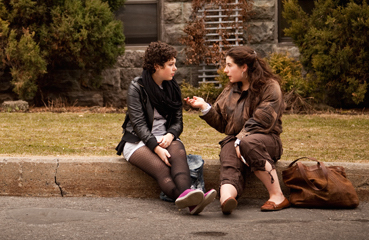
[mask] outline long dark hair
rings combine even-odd
[[[267,63],[263,59],[259,58],[256,52],[251,48],[247,46],[236,46],[229,50],[226,55],[232,58],[234,63],[241,67],[245,64],[248,66],[246,74],[250,85],[249,88],[249,96],[251,99],[250,114],[252,114],[256,106],[260,100],[260,92],[269,81],[276,80],[280,85],[281,81],[279,76],[273,73],[271,69]]]

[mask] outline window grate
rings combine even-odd
[[[231,3],[226,4],[229,5],[235,5],[234,9],[222,9],[222,7],[214,4],[206,4],[203,8],[198,11],[198,15],[204,19],[205,27],[205,42],[209,48],[212,48],[214,43],[218,43],[219,52],[222,52],[225,48],[227,49],[234,46],[242,45],[243,39],[243,23],[240,19],[242,9],[238,6],[239,2],[238,0],[233,0],[235,1]],[[215,64],[211,64],[202,63],[200,66],[198,78],[199,78],[199,83],[218,83],[215,79],[218,75],[217,70],[219,69],[219,65]],[[219,35],[218,30],[225,32],[224,36]],[[225,46],[223,42],[227,44]]]

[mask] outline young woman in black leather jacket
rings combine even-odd
[[[174,75],[177,69],[175,64],[177,51],[172,47],[162,42],[153,42],[148,47],[145,53],[142,76],[134,79],[129,86],[127,100],[128,110],[125,121],[123,125],[123,135],[122,140],[117,147],[117,155],[123,154],[125,159],[151,176],[157,181],[162,191],[171,199],[176,199],[175,203],[180,208],[189,207],[190,214],[198,214],[211,202],[216,198],[216,190],[211,190],[205,194],[200,190],[191,189],[191,179],[184,146],[182,142],[178,138],[183,130],[182,107],[181,91],[174,77]]]

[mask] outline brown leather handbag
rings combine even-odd
[[[345,169],[341,166],[330,166],[326,167],[324,163],[317,160],[311,157],[303,157],[297,159],[290,164],[282,173],[283,180],[286,186],[290,188],[290,203],[298,207],[323,208],[356,208],[359,204],[359,200],[356,192],[351,182],[346,177]],[[306,158],[317,162],[317,164],[312,166],[307,166],[298,161],[298,160]]]

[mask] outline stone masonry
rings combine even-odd
[[[93,90],[83,88],[83,82],[89,81],[87,75],[78,71],[71,70],[56,73],[52,76],[53,80],[44,95],[44,99],[63,99],[72,105],[81,106],[111,106],[121,108],[126,107],[126,95],[128,86],[131,80],[136,76],[140,75],[142,68],[143,57],[146,46],[126,46],[124,55],[118,57],[117,62],[113,68],[104,71],[102,77],[102,84],[99,89]],[[191,0],[159,0],[161,6],[160,19],[160,33],[159,40],[166,42],[175,47],[178,51],[177,64],[178,70],[175,77],[178,82],[186,81],[197,86],[198,67],[185,65],[185,56],[183,52],[184,46],[180,44],[179,39],[183,34],[183,29],[190,16],[192,9],[191,4]],[[297,47],[291,44],[284,44],[278,43],[277,28],[277,0],[254,0],[253,7],[253,15],[251,19],[248,23],[248,31],[244,33],[244,39],[248,39],[246,43],[255,49],[260,56],[264,57],[273,52],[288,52],[296,58],[299,54]],[[5,76],[0,70],[0,103],[6,101],[17,100],[17,96],[12,91],[12,86],[10,83],[10,76]]]

